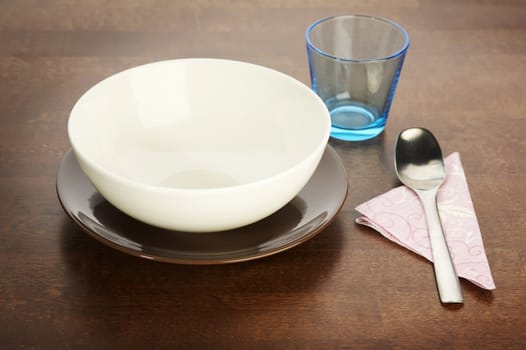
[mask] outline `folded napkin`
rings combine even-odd
[[[442,224],[453,262],[459,277],[463,277],[479,287],[490,290],[496,289],[486,255],[481,234],[460,159],[459,153],[453,153],[445,159],[447,177],[444,183],[439,190],[437,199]],[[432,257],[426,222],[422,205],[415,193],[403,185],[374,198],[356,207],[357,211],[363,215],[356,219],[357,223],[373,228],[387,238],[404,247],[432,261]]]

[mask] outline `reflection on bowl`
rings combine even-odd
[[[289,76],[267,68],[242,62],[214,59],[183,59],[153,63],[133,68],[109,77],[88,90],[73,107],[68,124],[69,138],[80,166],[99,192],[118,209],[143,222],[166,229],[196,232],[222,231],[239,227],[255,222],[277,211],[293,198],[307,182],[318,165],[329,137],[330,117],[322,101],[307,87]]]

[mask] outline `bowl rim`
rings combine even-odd
[[[300,81],[286,74],[271,68],[252,63],[236,60],[217,58],[182,58],[157,61],[144,64],[128,68],[111,75],[98,82],[85,91],[78,99],[75,103],[68,117],[67,128],[68,138],[75,155],[82,163],[86,163],[113,181],[119,182],[129,187],[133,187],[145,191],[149,191],[158,194],[171,194],[175,193],[186,194],[198,194],[230,192],[235,189],[236,191],[246,188],[261,186],[280,178],[285,177],[290,173],[301,167],[306,163],[311,162],[313,158],[319,157],[320,159],[328,143],[330,135],[331,125],[330,114],[321,98],[312,90]],[[270,74],[274,74],[292,83],[312,97],[321,108],[325,115],[325,129],[319,143],[308,155],[284,170],[277,173],[271,176],[241,184],[220,187],[200,188],[186,188],[170,187],[144,183],[134,180],[112,171],[85,156],[72,137],[72,121],[74,118],[75,112],[81,101],[94,91],[97,87],[105,83],[109,80],[113,80],[134,70],[147,68],[148,66],[166,64],[174,64],[185,61],[220,62],[250,66],[252,68],[264,71]]]

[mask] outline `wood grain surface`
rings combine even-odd
[[[101,0],[83,1],[61,0],[0,1],[0,349],[185,349],[389,349],[526,349],[526,102],[526,2],[519,0],[451,0],[357,1],[349,0],[231,1]],[[411,43],[385,133],[373,140],[359,143],[330,141],[345,163],[350,185],[348,199],[334,222],[317,237],[289,251],[256,261],[220,266],[181,266],[143,260],[106,247],[83,233],[62,211],[55,193],[56,171],[69,146],[66,130],[67,117],[75,101],[93,84],[114,73],[142,63],[182,57],[219,57],[253,62],[279,70],[309,84],[303,31],[312,21],[325,16],[347,13],[371,14],[391,18],[407,28]],[[409,126],[423,126],[433,131],[446,154],[460,151],[497,289],[489,293],[462,280],[466,303],[461,307],[444,307],[439,303],[431,264],[355,222],[357,205],[398,185],[393,170],[393,145],[398,132]]]

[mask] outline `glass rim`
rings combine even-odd
[[[354,62],[361,63],[365,62],[386,61],[398,57],[404,54],[408,49],[410,41],[407,31],[399,24],[391,20],[381,17],[368,15],[354,14],[347,15],[338,15],[321,18],[312,23],[306,30],[305,34],[307,46],[319,54],[332,59],[347,62]],[[341,18],[360,18],[379,21],[386,23],[396,28],[404,36],[404,44],[402,48],[391,55],[367,59],[359,59],[345,58],[332,55],[320,49],[313,44],[310,38],[310,35],[313,29],[322,23]]]

